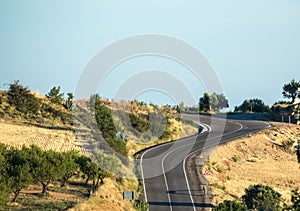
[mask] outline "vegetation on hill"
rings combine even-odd
[[[70,109],[65,108],[70,106],[72,100],[72,96],[70,93],[68,99],[66,100],[63,99],[63,93],[60,93],[60,88],[53,87],[47,97],[42,96],[37,93],[36,94],[30,91],[29,88],[25,87],[18,82],[20,81],[16,81],[9,85],[9,89],[6,91],[1,91],[0,96],[0,118],[21,122],[34,124],[46,126],[56,126],[61,127],[70,128],[73,123]]]
[[[282,89],[283,89],[282,95],[283,93],[283,97],[290,99],[291,99],[291,104],[293,104],[294,103],[296,98],[299,97],[300,93],[299,94],[300,82],[298,82],[294,79],[292,79],[291,82],[290,82],[286,84],[285,83]]]
[[[136,152],[146,147],[159,143],[175,140],[181,137],[194,134],[197,130],[193,123],[182,121],[176,109],[170,106],[159,106],[133,100],[122,105],[123,101],[117,102],[101,99],[99,95],[93,95],[89,100],[82,100],[82,104],[74,101],[73,93],[68,93],[66,99],[59,86],[52,88],[45,96],[31,91],[16,81],[5,91],[0,91],[0,116],[3,128],[8,128],[0,142],[8,144],[1,146],[0,161],[0,195],[2,206],[9,209],[13,208],[20,209],[24,208],[33,209],[66,209],[72,207],[76,210],[80,209],[81,205],[76,205],[79,198],[70,200],[64,202],[54,203],[58,195],[64,195],[68,192],[80,190],[82,196],[100,194],[100,204],[111,205],[118,201],[114,207],[125,207],[130,211],[132,206],[139,210],[146,210],[148,205],[143,201],[138,200],[139,194],[143,190],[136,179],[127,179],[110,173],[124,171],[121,158],[112,154],[107,154],[107,147],[100,144],[104,141],[115,152],[126,157],[132,156]],[[127,190],[136,191],[138,197],[135,202],[125,202],[120,197],[121,191]],[[93,207],[90,203],[94,201],[94,196],[81,206],[88,206]],[[109,194],[104,194],[110,184],[115,186]],[[116,196],[114,200],[107,199],[112,194]],[[37,143],[42,149],[30,145]],[[109,185],[103,184],[105,181],[109,181]],[[14,129],[22,133],[14,133]],[[73,149],[79,150],[77,154]],[[100,132],[100,137],[95,131]],[[128,121],[123,120],[128,117]],[[100,130],[95,130],[95,126]],[[89,150],[93,150],[92,155]],[[6,142],[4,137],[8,138]]]
[[[221,94],[213,93],[210,95],[208,93],[204,93],[203,95],[204,96],[199,99],[199,108],[200,112],[217,112],[222,109],[224,108],[228,108],[229,106],[228,101],[224,95],[225,94]]]
[[[264,103],[261,99],[245,99],[241,105],[235,107],[234,112],[253,112],[257,113],[268,112],[270,111],[269,106]]]
[[[64,187],[70,180],[74,176],[80,177],[85,179],[85,184],[89,186],[88,190],[94,193],[98,190],[100,185],[104,184],[104,178],[113,176],[99,167],[89,158],[78,154],[78,152],[72,151],[66,152],[44,151],[36,146],[26,147],[24,146],[21,150],[13,148],[7,148],[4,144],[0,144],[0,163],[1,161],[0,170],[1,186],[6,186],[0,189],[0,204],[5,207],[8,201],[16,202],[21,191],[32,185],[41,185],[41,195],[45,196],[49,195],[48,190],[50,184],[55,184],[59,181],[60,187]],[[10,193],[12,193],[13,197],[9,198]]]

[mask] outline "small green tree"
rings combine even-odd
[[[27,159],[28,159],[27,151],[25,150],[17,150],[13,149],[12,151],[11,149],[8,155],[8,159],[7,172],[9,177],[11,189],[14,194],[14,197],[12,201],[15,202],[20,193],[21,190],[28,187],[31,184],[33,180],[31,172],[30,164],[29,164]]]
[[[40,107],[40,100],[30,93],[30,91],[28,88],[24,87],[20,84],[19,85],[19,81],[15,81],[14,83],[9,85],[9,89],[7,94],[8,96],[8,103],[13,106],[19,111],[25,114],[35,114],[39,111]]]
[[[274,190],[272,187],[260,184],[255,184],[257,185],[252,185],[245,189],[245,193],[242,197],[243,200],[248,208],[249,209],[262,210],[277,211],[281,210],[280,204],[281,198],[281,194]]]
[[[209,96],[210,101],[209,99],[210,103],[210,111],[217,111],[218,109],[218,103],[219,105],[218,97],[216,93],[214,93]]]
[[[294,103],[295,100],[298,95],[299,95],[298,90],[300,87],[300,82],[298,82],[293,79],[292,78],[291,82],[290,82],[286,84],[284,84],[283,89],[283,93],[282,91],[283,97],[287,98],[291,98],[291,103]]]
[[[227,99],[223,93],[221,94],[217,94],[218,102],[217,109],[219,110],[224,108],[228,108],[229,106],[228,100]]]
[[[199,103],[199,110],[204,112],[211,111],[218,111],[224,108],[228,108],[229,106],[228,101],[224,95],[225,94],[221,94],[213,93],[210,95],[208,93],[204,93],[203,95],[204,96],[200,98]]]
[[[33,172],[33,175],[35,182],[40,182],[42,185],[42,194],[45,195],[47,194],[47,189],[50,183],[57,179],[61,176],[60,173],[59,169],[60,159],[58,153],[55,152],[51,150],[49,151],[43,151],[39,148],[35,146],[32,146],[29,150],[31,151],[30,160],[31,167]]]
[[[245,204],[241,202],[237,201],[232,201],[226,200],[224,201],[216,206],[214,209],[213,207],[213,211],[247,211],[247,208]]]
[[[80,167],[81,172],[85,175],[86,180],[86,184],[88,184],[89,181],[92,180],[92,192],[96,192],[101,184],[104,184],[104,178],[112,176],[111,175],[111,174],[103,169],[101,168],[89,158],[84,156],[80,156],[75,161]]]
[[[200,98],[199,101],[199,110],[205,112],[210,111],[210,98],[208,93],[204,93],[203,95],[204,96]]]
[[[47,98],[52,102],[50,103],[57,104],[61,104],[64,98],[64,93],[60,93],[60,86],[56,87],[54,86],[46,96],[47,96]]]
[[[75,161],[76,158],[79,157],[78,153],[74,151],[68,151],[70,152],[65,152],[58,154],[60,163],[58,164],[59,178],[60,182],[61,180],[61,187],[64,187],[67,181],[72,177],[78,173],[80,167]]]
[[[65,109],[71,110],[72,110],[72,109],[74,105],[73,101],[74,97],[75,96],[71,93],[67,93],[68,98],[67,98],[65,107],[67,108]]]

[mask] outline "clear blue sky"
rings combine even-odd
[[[109,0],[82,1],[72,0],[23,0],[0,0],[0,69],[1,73],[0,84],[2,89],[8,88],[6,84],[18,79],[31,89],[46,93],[54,86],[60,85],[64,92],[74,91],[78,79],[83,69],[92,57],[104,47],[117,40],[134,35],[148,33],[166,34],[186,41],[195,47],[209,59],[220,79],[231,108],[240,103],[246,98],[259,97],[269,104],[281,99],[281,86],[293,78],[300,81],[300,0],[234,0],[220,1],[180,0],[129,0],[125,1]],[[109,86],[114,86],[113,81],[107,81],[107,86],[99,90],[105,97],[110,97],[112,91]],[[201,96],[204,90],[201,85],[193,84],[191,88],[194,95]],[[165,65],[159,60],[153,67],[160,68],[159,64],[170,70],[178,68],[175,64]],[[164,102],[164,98],[160,96],[159,103]],[[151,68],[151,65],[145,63],[144,67]],[[132,69],[128,64],[122,67]]]

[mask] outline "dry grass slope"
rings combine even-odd
[[[260,183],[272,186],[276,190],[281,193],[284,200],[290,204],[290,198],[291,190],[295,188],[300,188],[300,165],[297,163],[296,156],[293,151],[293,145],[294,141],[300,138],[300,128],[296,125],[291,125],[290,127],[286,124],[276,123],[272,123],[272,127],[254,135],[243,138],[240,140],[228,143],[217,148],[210,158],[211,174],[209,178],[210,184],[218,184],[219,188],[213,188],[213,193],[215,196],[213,200],[213,205],[226,199],[233,200],[234,196],[241,197],[244,193],[244,189],[250,185]],[[225,186],[225,191],[219,187]]]

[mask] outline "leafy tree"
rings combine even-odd
[[[42,185],[42,194],[46,195],[47,193],[47,189],[50,183],[59,178],[61,173],[59,170],[60,159],[58,153],[55,152],[51,150],[49,151],[43,151],[39,148],[35,146],[33,146],[29,149],[31,152],[30,161],[34,179],[36,182],[40,182]]]
[[[52,103],[56,104],[60,104],[63,101],[64,97],[64,93],[60,93],[60,86],[56,87],[54,86],[47,95],[46,95],[51,102]]]
[[[66,182],[72,177],[78,173],[80,167],[75,161],[75,159],[79,156],[77,152],[73,151],[68,151],[70,152],[65,152],[58,154],[60,163],[59,164],[58,171],[60,172],[59,177],[60,182],[61,180],[61,187],[64,187]]]
[[[79,164],[80,170],[84,175],[86,179],[86,185],[89,181],[92,173],[92,169],[90,168],[91,164],[90,163],[92,162],[90,158],[85,156],[80,156],[75,159],[75,163]]]
[[[81,171],[85,174],[86,179],[86,183],[87,185],[89,181],[92,180],[92,192],[96,192],[101,184],[104,184],[104,178],[111,176],[109,172],[106,171],[101,168],[89,158],[88,158],[84,156],[79,156],[76,161],[80,166]]]
[[[111,174],[103,169],[99,167],[97,167],[94,174],[92,174],[93,186],[92,185],[93,189],[93,192],[95,192],[99,189],[100,185],[104,184],[104,179],[111,176]]]
[[[200,111],[204,111],[205,112],[210,111],[210,98],[208,93],[204,93],[203,95],[204,96],[200,98],[199,103],[199,109]]]
[[[40,107],[40,100],[30,93],[30,91],[28,88],[24,87],[20,84],[19,85],[19,81],[15,81],[14,83],[9,85],[9,89],[7,94],[8,96],[8,103],[13,106],[19,111],[25,114],[36,114],[38,111]]]
[[[245,189],[245,193],[242,197],[243,200],[248,208],[248,209],[263,210],[267,210],[272,211],[281,210],[280,204],[281,198],[281,194],[276,191],[271,187],[260,184],[255,184],[257,185],[252,185]]]
[[[25,150],[18,150],[14,149],[10,151],[8,155],[8,163],[7,170],[10,181],[10,186],[14,195],[14,197],[12,201],[16,201],[19,194],[22,189],[26,188],[32,183],[33,179],[32,177],[30,165],[27,160],[28,156]]]
[[[237,112],[255,112],[259,113],[264,112],[269,112],[269,106],[264,103],[261,99],[257,99],[258,98],[254,99],[248,99],[244,100],[242,104],[240,106],[236,106],[234,111]]]
[[[224,95],[225,94],[221,94],[213,93],[214,94],[210,95],[210,104],[211,110],[216,111],[218,111],[224,108],[228,108],[229,106],[228,101]]]
[[[218,111],[224,108],[228,108],[229,106],[228,101],[224,95],[225,94],[220,94],[214,93],[210,95],[208,93],[204,93],[203,95],[204,96],[200,98],[199,103],[199,107],[200,111],[205,111],[203,112],[212,111]]]
[[[298,82],[293,79],[292,78],[291,82],[290,82],[286,84],[284,84],[283,89],[283,93],[282,91],[283,97],[287,98],[291,98],[291,103],[294,103],[295,100],[298,95],[299,95],[298,90],[300,87],[300,82]]]
[[[229,105],[228,101],[224,95],[225,94],[215,94],[217,95],[218,103],[217,109],[219,109],[228,108],[229,106]]]
[[[214,111],[218,110],[218,103],[219,105],[218,97],[216,93],[214,93],[209,96],[210,106],[210,111]]]
[[[216,206],[213,210],[216,211],[247,211],[247,208],[245,204],[241,202],[237,201],[232,201],[226,200]]]

